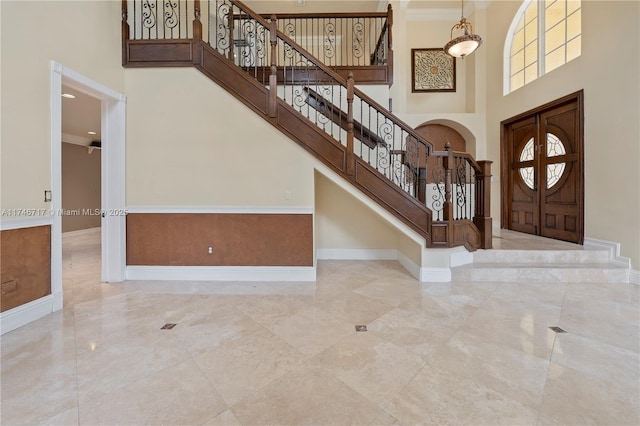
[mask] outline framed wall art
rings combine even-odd
[[[441,48],[422,48],[420,49],[412,49],[412,92],[456,92],[456,73],[455,58],[449,55]]]

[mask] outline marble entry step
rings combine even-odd
[[[483,263],[511,263],[526,264],[549,263],[603,263],[605,264],[609,262],[609,251],[604,250],[510,250],[490,249],[492,250],[479,250],[473,253],[474,264]]]
[[[610,263],[571,263],[557,262],[501,263],[479,262],[472,264],[451,268],[452,280],[472,282],[477,281],[484,282],[488,281],[499,282],[588,282],[629,283],[629,268],[621,265]]]

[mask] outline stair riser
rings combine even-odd
[[[629,269],[624,269],[590,268],[586,269],[574,268],[524,268],[488,268],[452,270],[452,278],[454,281],[481,282],[584,282],[629,283]]]
[[[528,250],[479,250],[473,254],[474,260],[474,264],[491,263],[515,263],[524,265],[534,263],[572,263],[576,264],[595,263],[607,263],[609,260],[609,252],[602,250],[578,250],[556,251]]]

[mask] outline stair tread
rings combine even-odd
[[[496,269],[500,268],[507,269],[525,269],[529,268],[534,269],[544,268],[553,269],[561,268],[570,269],[588,269],[592,268],[603,269],[628,269],[627,266],[615,263],[596,263],[592,262],[586,263],[538,262],[527,263],[525,262],[510,262],[506,263],[502,262],[478,262],[455,267],[451,269]]]

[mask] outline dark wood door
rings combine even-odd
[[[584,192],[583,153],[582,91],[575,94],[503,122],[502,145],[503,171],[503,214],[502,221],[503,227],[518,231],[583,244],[584,228],[583,196]]]

